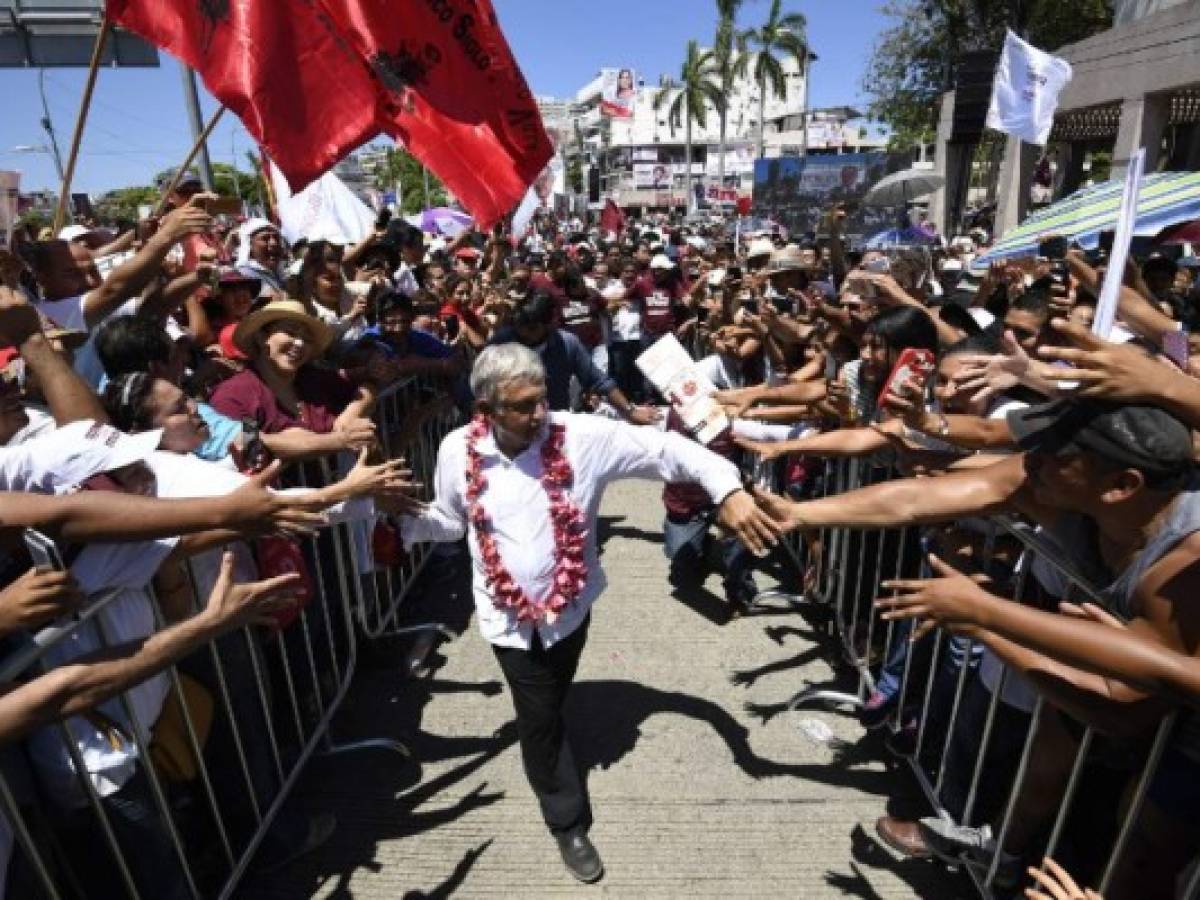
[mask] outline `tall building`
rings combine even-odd
[[[685,206],[686,176],[685,123],[673,124],[667,114],[675,91],[663,78],[658,85],[648,85],[634,68],[604,68],[577,92],[572,103],[546,101],[547,112],[553,109],[560,122],[563,107],[567,105],[567,126],[558,126],[556,138],[567,159],[577,157],[594,190],[589,198],[593,206],[611,197],[624,207],[654,209]],[[783,61],[787,91],[780,97],[769,92],[760,107],[760,86],[748,75],[736,80],[729,97],[722,184],[719,116],[711,104],[706,110],[704,127],[692,122],[692,180],[709,200],[728,203],[739,196],[750,196],[760,134],[766,158],[800,154],[805,141],[801,122],[807,120],[809,153],[857,152],[883,144],[879,132],[853,123],[861,114],[849,108],[805,112],[805,77],[796,59]],[[665,93],[660,109],[655,109],[657,99]],[[556,128],[547,114],[547,128]]]

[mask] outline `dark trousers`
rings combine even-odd
[[[511,692],[516,714],[517,731],[526,775],[539,801],[545,821],[551,832],[558,834],[590,825],[591,818],[587,795],[568,742],[562,713],[564,702],[585,643],[590,619],[589,615],[576,631],[549,649],[544,648],[536,631],[529,650],[492,646]]]

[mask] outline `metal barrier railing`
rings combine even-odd
[[[1010,855],[1003,851],[1028,798],[1023,792],[1044,789],[1045,771],[1035,786],[1029,780],[1035,761],[1044,770],[1048,759],[1038,740],[1043,716],[1060,715],[1037,696],[1027,717],[1010,714],[1021,707],[1005,700],[1018,675],[999,662],[999,678],[988,685],[980,663],[983,647],[938,629],[914,642],[909,623],[883,622],[873,603],[886,579],[925,576],[929,529],[829,529],[821,532],[808,562],[817,574],[806,601],[832,605],[833,621],[842,652],[857,681],[853,692],[805,687],[786,704],[789,712],[813,701],[860,709],[885,679],[893,691],[892,710],[886,721],[892,750],[904,759],[936,816],[951,826],[990,827],[974,835],[985,838],[982,852],[963,849],[956,862],[964,867],[983,898],[1013,890],[1012,878],[1025,878],[1022,860],[1038,861],[1059,851],[1071,814],[1079,809],[1085,767],[1100,742],[1092,727],[1078,726],[1077,748],[1069,759],[1058,758],[1062,796],[1043,826],[1044,842]],[[1102,601],[1098,594],[1038,533],[1005,517],[989,519],[982,529],[981,566],[995,571],[999,542],[1015,557],[1006,591],[1016,602],[1034,602],[1043,589],[1034,570],[1052,572],[1064,591],[1053,599]],[[1137,826],[1151,784],[1173,734],[1178,713],[1172,710],[1161,718],[1130,770],[1130,788],[1119,823],[1092,882],[1102,894],[1109,889]],[[836,495],[887,477],[890,473],[860,460],[837,460],[826,465],[825,494]],[[1190,875],[1183,897],[1194,898],[1200,888],[1200,870]],[[1012,741],[1013,718],[1028,719],[1019,742]],[[1001,761],[1012,771],[997,771],[997,752],[1015,746]],[[986,691],[986,710],[980,708],[979,689]],[[811,560],[814,551],[824,559]]]
[[[371,544],[372,519],[334,523],[298,543],[316,591],[292,623],[273,633],[250,627],[225,635],[179,664],[127,690],[99,710],[44,729],[23,744],[17,758],[0,762],[0,806],[18,848],[21,868],[32,888],[51,898],[97,896],[89,869],[102,868],[113,895],[137,898],[231,896],[264,843],[283,856],[297,845],[296,820],[278,816],[310,758],[372,747],[409,755],[400,743],[379,738],[336,744],[329,729],[354,677],[360,639],[428,629],[447,631],[441,624],[396,627],[401,604],[429,557],[416,552],[395,569],[376,567]],[[41,631],[0,663],[5,682],[35,676],[91,650],[104,650],[129,639],[130,622],[142,624],[140,636],[165,627],[161,606],[148,585],[144,590],[112,590],[91,598],[81,613]],[[376,420],[385,453],[406,456],[418,480],[430,483],[441,437],[454,423],[450,411],[422,409],[428,398],[415,380],[397,384],[380,400]],[[216,578],[219,550],[202,555],[187,566],[193,604],[205,602]],[[174,757],[190,758],[192,772],[160,770],[152,750],[169,713],[173,716]],[[332,483],[329,459],[297,469],[298,485]],[[255,578],[253,558],[247,545],[236,545],[239,581]]]

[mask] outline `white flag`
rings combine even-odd
[[[991,100],[986,121],[987,127],[1019,137],[1027,143],[1045,145],[1051,130],[1060,91],[1072,78],[1072,68],[1066,61],[1033,47],[1009,30],[995,75]]]
[[[271,164],[270,171],[281,232],[290,244],[303,237],[310,241],[325,240],[344,245],[356,245],[373,231],[375,215],[333,172],[327,172],[299,193],[293,195],[277,167]]]

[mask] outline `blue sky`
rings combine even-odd
[[[569,97],[603,66],[633,66],[651,84],[661,73],[677,71],[689,37],[709,42],[715,23],[714,5],[706,0],[493,0],[510,42],[534,92]],[[155,172],[179,162],[191,145],[177,63],[165,53],[158,69],[100,71],[73,190],[97,193],[115,187],[146,183]],[[883,0],[785,0],[785,9],[800,11],[808,17],[811,46],[821,59],[813,67],[810,101],[815,107],[859,103],[861,75],[875,37],[887,22],[878,11]],[[1,69],[0,88],[6,102],[0,121],[0,168],[21,170],[23,190],[57,186],[53,165],[45,152],[13,152],[18,145],[43,145],[47,142],[39,124],[42,113],[36,71]],[[84,76],[83,69],[47,70],[46,97],[64,155],[68,147]],[[226,116],[215,131],[209,147],[215,161],[243,160],[253,143],[233,116]],[[746,0],[740,19],[745,26],[766,18],[770,0]],[[201,101],[206,114],[216,107],[206,92]]]

